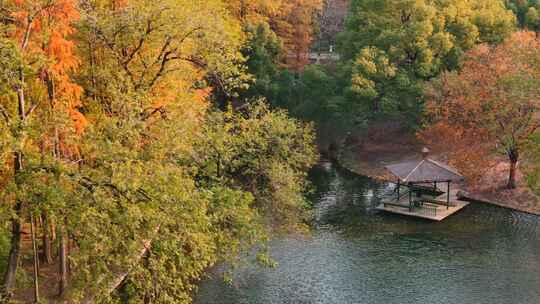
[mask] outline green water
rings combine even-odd
[[[271,255],[280,265],[275,269],[267,269],[255,266],[247,266],[236,271],[234,287],[222,282],[219,275],[221,268],[215,270],[212,278],[202,283],[196,300],[196,304],[346,304],[392,304],[396,303],[459,304],[540,304],[540,218],[491,206],[473,204],[442,222],[438,223],[383,213],[374,210],[380,196],[388,189],[386,185],[336,169],[330,162],[322,162],[310,175],[317,192],[312,197],[316,213],[313,233],[309,236],[290,235],[271,242]]]

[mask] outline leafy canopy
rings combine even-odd
[[[438,1],[425,1],[407,0],[403,1],[377,0],[352,0],[351,5],[351,12],[344,31],[339,40],[339,47],[350,75],[350,91],[361,112],[409,113],[412,120],[421,112],[422,89],[421,82],[437,76],[445,70],[458,68],[461,54],[479,43],[497,43],[503,41],[514,29],[515,18],[511,11],[506,10],[502,2],[497,0],[481,1],[456,0]]]
[[[527,151],[529,141],[540,128],[540,41],[533,32],[517,32],[500,45],[493,48],[485,45],[480,46],[467,53],[462,69],[458,72],[446,72],[429,84],[427,91],[427,114],[429,118],[426,130],[422,132],[422,137],[434,146],[438,146],[449,152],[453,163],[471,177],[472,182],[479,179],[487,168],[485,156],[494,151],[502,152],[514,166],[520,158],[520,155]]]

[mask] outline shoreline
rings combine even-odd
[[[383,167],[387,164],[400,161],[414,157],[413,153],[411,157],[411,151],[418,147],[414,143],[403,153],[399,153],[395,150],[377,156],[367,160],[363,160],[361,156],[366,154],[366,151],[357,151],[362,149],[358,146],[348,146],[342,144],[337,154],[329,158],[342,168],[354,174],[365,176],[379,180],[384,179],[385,175]],[[536,201],[532,198],[530,201],[520,202],[516,200],[515,202],[506,202],[487,197],[485,193],[479,193],[466,191],[462,196],[463,200],[475,203],[487,204],[524,213],[537,216],[540,216],[540,204],[536,195]],[[496,195],[495,190],[492,195]],[[332,154],[327,152],[325,154]]]
[[[497,202],[493,200],[488,200],[480,196],[481,197],[470,195],[472,194],[468,194],[462,197],[463,199],[472,203],[476,203],[490,205],[519,212],[527,214],[536,216],[540,216],[540,212],[539,211],[531,210],[526,208],[522,208],[519,206],[513,206],[509,204]]]

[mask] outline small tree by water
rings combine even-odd
[[[520,32],[515,34],[501,45],[494,47],[483,45],[474,49],[466,55],[461,72],[446,72],[427,86],[427,115],[432,118],[427,122],[427,129],[420,134],[422,138],[449,151],[455,165],[470,176],[478,179],[488,168],[486,160],[493,151],[502,152],[510,162],[507,187],[511,189],[516,188],[516,169],[521,156],[526,149],[528,140],[540,127],[540,41],[533,32]]]

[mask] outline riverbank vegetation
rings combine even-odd
[[[523,186],[539,191],[540,165],[539,120],[540,60],[538,36],[540,4],[536,1],[492,0],[481,1],[339,0],[233,0],[8,0],[0,2],[0,153],[2,164],[0,172],[0,265],[3,301],[32,301],[37,298],[72,303],[189,303],[205,270],[221,261],[235,262],[255,247],[258,262],[272,266],[264,243],[275,234],[290,230],[304,230],[310,214],[304,195],[307,189],[306,173],[318,158],[314,141],[323,142],[327,133],[341,138],[331,140],[336,148],[343,142],[361,150],[370,145],[382,147],[401,158],[404,149],[384,146],[391,132],[405,149],[427,142],[445,152],[443,156],[474,180],[489,173],[491,162],[502,154],[509,164],[507,187]],[[310,55],[326,51],[331,55],[325,65],[310,63]]]
[[[62,301],[68,303],[189,303],[197,282],[207,269],[219,261],[232,261],[258,247],[258,262],[272,264],[265,251],[264,243],[275,232],[303,228],[310,213],[304,197],[307,171],[317,159],[312,125],[290,118],[286,112],[269,108],[260,97],[240,95],[255,81],[246,57],[255,47],[250,30],[255,21],[266,29],[271,22],[282,46],[301,53],[311,36],[311,14],[319,7],[316,1],[261,3],[252,7],[244,2],[163,0],[107,1],[31,0],[0,2],[0,72],[1,156],[0,269],[2,273],[2,302]],[[285,64],[295,67],[302,63],[291,57]],[[292,24],[305,24],[305,29]]]
[[[534,82],[538,71],[538,54],[524,46],[538,42],[538,2],[534,1],[398,1],[385,1],[353,0],[348,3],[348,14],[334,41],[341,58],[325,65],[311,64],[298,71],[283,69],[275,70],[267,88],[258,92],[266,96],[273,106],[288,108],[290,113],[302,119],[315,121],[319,127],[319,142],[334,152],[337,146],[344,145],[343,161],[358,167],[364,173],[373,173],[372,167],[414,156],[411,150],[422,145],[432,145],[439,157],[445,159],[467,175],[471,192],[481,184],[486,191],[495,192],[518,187],[531,189],[538,188],[536,162],[539,149],[534,139],[538,136],[538,84]],[[490,144],[474,141],[479,135],[456,121],[447,130],[460,144],[455,145],[439,131],[437,144],[433,137],[444,106],[471,109],[475,103],[478,111],[468,119],[474,124],[463,125],[481,129],[495,137]],[[433,86],[439,86],[438,94],[443,95],[448,89],[445,81],[451,74],[473,83],[472,74],[482,82],[476,81],[469,92],[463,92],[460,84],[455,83],[455,91],[460,93],[459,103],[433,103]],[[484,81],[493,77],[489,69],[482,69],[486,60],[503,62],[514,67],[514,71],[498,71],[502,74],[496,82],[488,83]],[[459,129],[466,129],[477,135],[469,143]],[[324,19],[338,14],[324,13],[322,19],[325,24],[340,24]],[[492,55],[482,57],[478,54],[495,47]],[[505,186],[501,182],[501,171],[505,171]],[[499,169],[503,163],[509,164],[505,170]],[[328,1],[327,6],[336,6],[334,1]],[[516,52],[528,53],[514,58]]]
[[[392,143],[414,147],[420,144],[438,146],[437,152],[466,174],[472,187],[501,160],[500,155],[506,155],[508,164],[506,188],[515,189],[518,163],[528,175],[529,184],[535,187],[535,158],[538,150],[531,139],[538,135],[539,87],[537,82],[539,54],[533,50],[538,42],[536,11],[539,4],[534,1],[449,1],[439,2],[417,1],[374,1],[360,0],[350,2],[350,11],[344,29],[338,36],[338,48],[341,58],[333,67],[319,68],[318,81],[305,91],[312,92],[327,88],[327,94],[318,93],[326,102],[319,102],[317,98],[290,103],[294,105],[314,101],[315,105],[302,105],[313,110],[318,109],[324,118],[339,124],[348,123],[343,134],[346,153],[354,159],[358,155],[365,155],[362,150],[377,151],[374,147],[384,147],[395,150]],[[451,115],[452,112],[467,118],[471,124],[454,120],[445,132],[434,133],[442,115]],[[409,133],[418,133],[420,137],[403,144],[400,139],[376,135],[394,129],[394,122],[400,122],[402,133],[396,137],[410,138]],[[385,162],[398,160],[410,156],[407,149],[397,149]],[[486,144],[487,138],[478,143],[479,127],[493,136],[492,145]],[[484,67],[503,64],[499,72]],[[299,78],[312,73],[313,68],[308,67]],[[434,99],[453,99],[454,102],[435,102]],[[461,114],[474,108],[478,109],[469,115]],[[460,129],[471,133],[470,141]],[[448,77],[461,78],[450,84]],[[463,90],[468,81],[472,90]],[[367,162],[378,158],[367,156]],[[303,81],[304,85],[310,85],[310,81]],[[494,76],[497,80],[487,83]]]
[[[477,182],[486,172],[492,159],[484,157],[492,151],[499,151],[506,155],[510,164],[507,188],[516,189],[516,170],[522,154],[540,127],[539,105],[540,91],[540,41],[533,32],[518,32],[500,44],[492,47],[480,46],[467,53],[459,72],[445,72],[437,79],[431,82],[426,91],[427,102],[426,112],[429,119],[426,123],[427,127],[422,133],[423,138],[432,145],[442,145],[447,152],[453,154],[449,157],[471,178],[470,182]],[[482,138],[481,144],[477,139]]]

